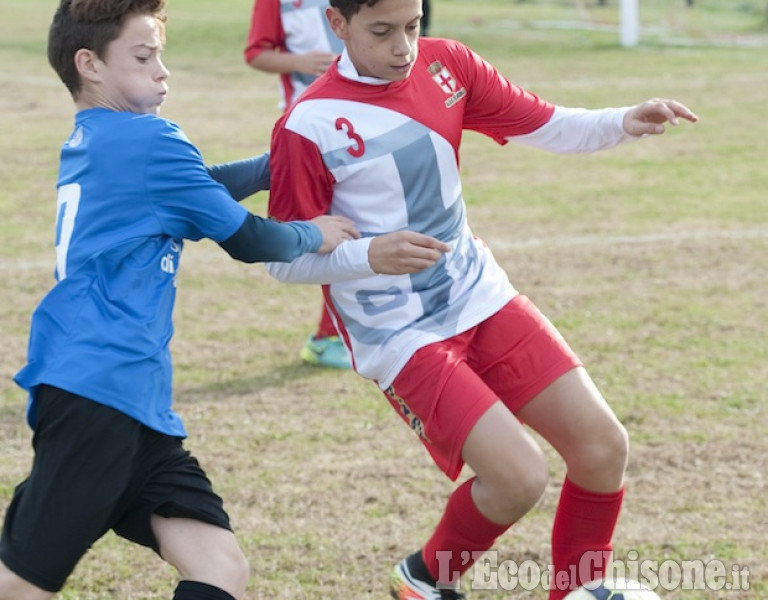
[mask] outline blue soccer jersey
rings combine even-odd
[[[35,388],[41,384],[49,384],[115,408],[155,430],[174,436],[186,436],[183,424],[171,406],[172,368],[169,344],[173,333],[172,316],[176,290],[175,285],[183,239],[198,240],[205,237],[221,242],[234,235],[249,214],[207,172],[200,154],[177,125],[158,117],[93,108],[78,113],[73,134],[63,146],[59,173],[56,228],[56,284],[33,313],[27,363],[14,380],[30,392],[28,420],[33,429],[36,421]]]

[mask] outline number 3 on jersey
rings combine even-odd
[[[56,270],[57,280],[61,281],[66,278],[67,257],[81,196],[81,186],[75,183],[61,186],[58,190],[57,203],[56,244]]]
[[[349,139],[353,141],[354,145],[350,146],[347,150],[348,153],[355,158],[359,158],[365,153],[365,144],[362,138],[355,132],[354,127],[350,121],[343,117],[338,117],[335,122],[335,126],[338,131],[344,131]]]

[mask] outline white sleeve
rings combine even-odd
[[[552,116],[548,122],[532,133],[506,138],[514,142],[561,154],[574,153],[587,153],[612,148],[624,142],[640,138],[628,134],[623,127],[623,117],[631,107],[595,109],[571,108],[557,106]]]
[[[368,259],[368,249],[373,238],[368,237],[340,243],[332,253],[322,255],[313,253],[306,253],[289,263],[281,262],[272,262],[266,263],[266,269],[271,276],[282,282],[304,284],[328,284],[351,280],[371,277],[377,275],[370,266]]]

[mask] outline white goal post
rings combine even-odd
[[[638,0],[620,0],[620,42],[622,46],[628,47],[637,45],[639,40],[639,17]]]

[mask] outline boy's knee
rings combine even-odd
[[[250,571],[249,564],[242,552],[238,550],[213,556],[205,572],[185,574],[187,578],[193,581],[200,581],[208,583],[225,591],[238,600],[244,597],[249,579]]]
[[[239,548],[230,552],[226,556],[222,557],[221,574],[227,574],[222,578],[226,584],[226,589],[231,590],[230,593],[237,599],[242,598],[245,594],[249,579],[250,573],[250,566],[245,556]]]
[[[204,558],[193,560],[184,565],[176,565],[182,580],[205,583],[225,591],[237,600],[244,597],[249,580],[250,570],[249,563],[237,544],[209,548],[205,554]]]
[[[593,477],[618,480],[622,478],[627,464],[629,452],[629,439],[627,430],[618,421],[612,426],[601,429],[598,434],[585,441],[576,457],[576,464],[572,465],[576,471],[593,474]]]
[[[242,589],[242,594],[244,597],[250,575],[250,566],[248,561],[244,554],[241,551],[237,560],[236,571],[237,571],[236,576],[239,583]]]
[[[192,519],[170,518],[153,515],[152,526],[158,541],[163,559],[177,569],[182,580],[200,582],[222,589],[237,599],[242,598],[245,593],[249,576],[249,565],[233,533],[226,529]]]
[[[616,469],[621,468],[622,472],[626,468],[629,452],[629,436],[625,427],[617,421],[615,425],[605,436],[603,442],[602,453],[603,463]]]
[[[549,475],[547,462],[542,454],[536,465],[526,471],[524,476],[516,483],[511,481],[511,485],[518,489],[517,493],[523,502],[527,505],[529,510],[536,505],[544,493],[549,479]]]
[[[491,492],[487,498],[492,511],[497,521],[511,523],[517,521],[534,507],[543,495],[549,479],[548,466],[545,458],[542,454],[531,456],[524,469],[511,468],[489,486]]]

